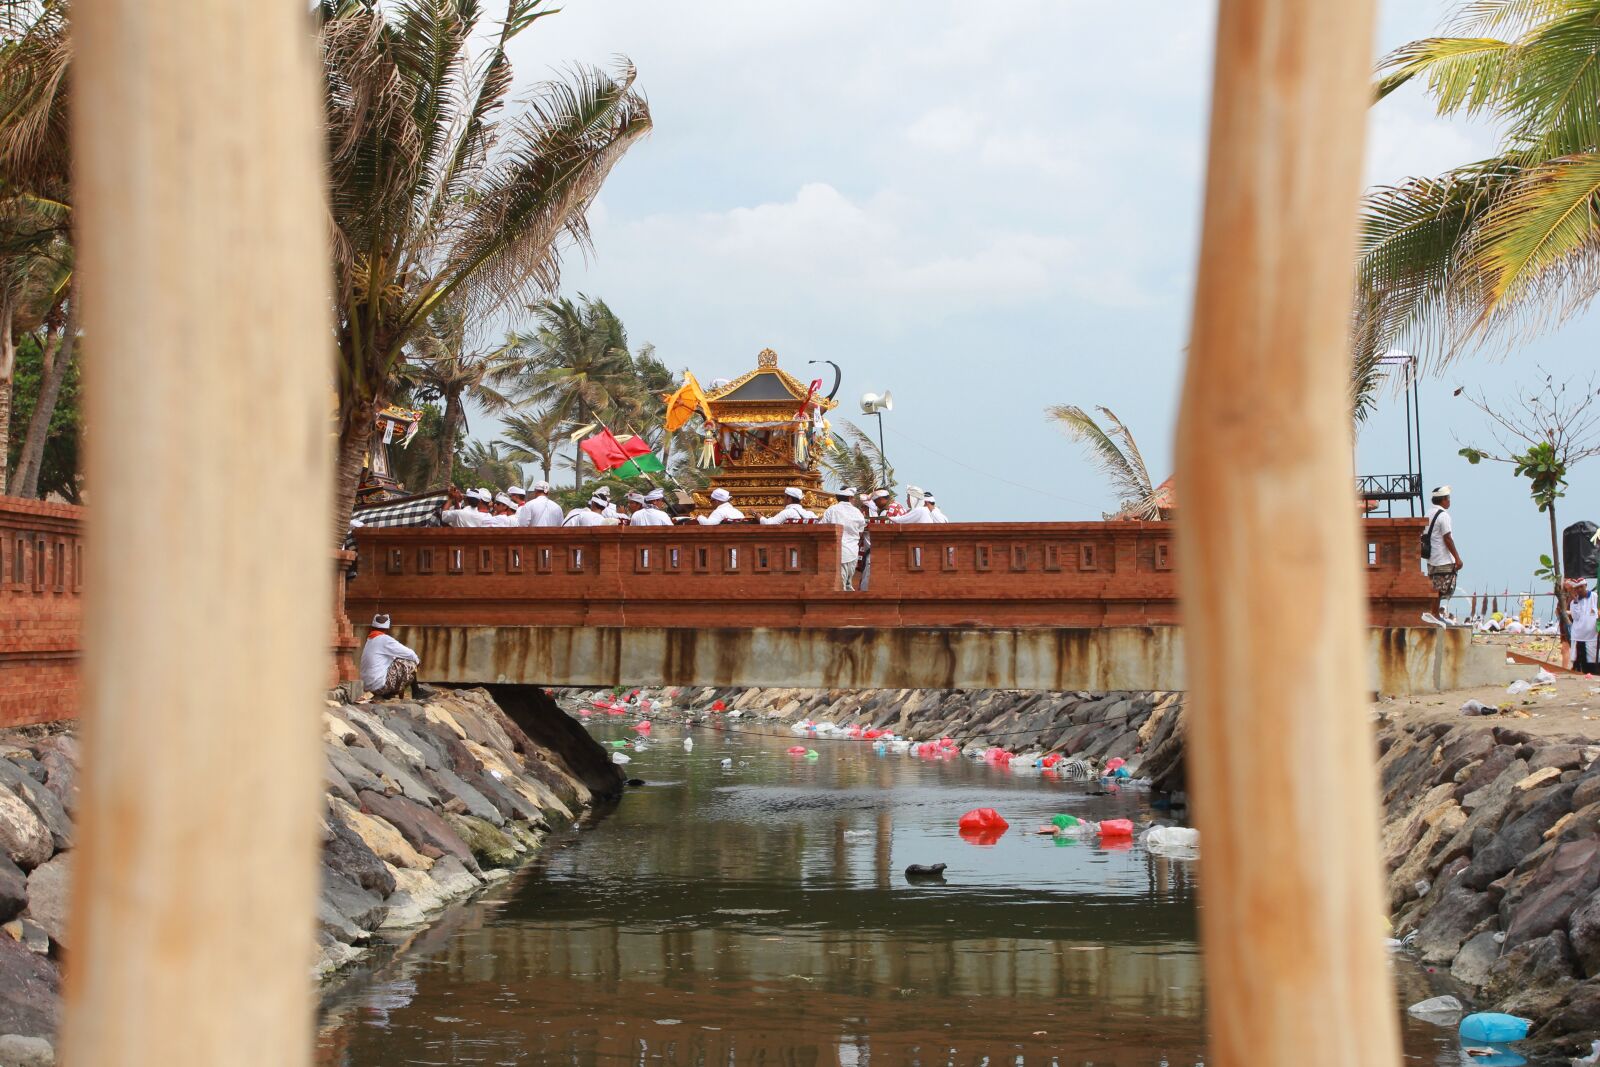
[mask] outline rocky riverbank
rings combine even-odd
[[[447,906],[502,878],[536,854],[546,832],[578,818],[593,802],[621,791],[622,777],[580,727],[560,715],[523,715],[521,726],[484,690],[437,691],[420,700],[355,703],[331,698],[321,712],[326,800],[322,823],[323,890],[318,905],[314,978],[325,978],[363,955],[378,939],[428,922]],[[61,962],[71,943],[66,911],[78,786],[79,747],[71,727],[0,731],[0,1001],[0,1064],[10,1067],[52,1063],[59,1004]]]
[[[1480,692],[1377,705],[1373,731],[1385,813],[1382,832],[1391,918],[1397,937],[1475,1010],[1503,1011],[1534,1019],[1535,1029],[1523,1047],[1529,1055],[1587,1055],[1600,1030],[1600,690],[1591,691],[1588,679],[1566,678],[1524,693]],[[1184,789],[1182,698],[1176,693],[1069,693],[670,689],[625,695],[633,715],[692,721],[725,718],[786,729],[805,720],[893,732],[914,741],[950,737],[971,753],[997,746],[1025,758],[1056,752],[1085,763],[1092,774],[1117,756],[1160,791]],[[574,714],[605,715],[613,694],[570,691],[560,701]],[[1493,711],[1489,717],[1459,711],[1467,696]]]

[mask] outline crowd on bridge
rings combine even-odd
[[[486,489],[452,490],[440,517],[445,525],[457,527],[535,527],[624,525],[646,527],[694,524],[713,526],[758,523],[764,525],[819,523],[842,526],[841,559],[843,588],[865,587],[870,546],[869,523],[878,522],[908,524],[949,522],[933,494],[918,489],[908,494],[907,504],[900,504],[889,487],[862,492],[851,486],[832,491],[835,502],[819,515],[805,507],[805,491],[795,486],[783,490],[788,503],[773,515],[750,517],[732,503],[731,495],[726,488],[713,488],[709,495],[713,507],[706,513],[682,512],[668,503],[664,489],[627,493],[619,508],[607,486],[598,487],[584,506],[565,511],[551,496],[551,484],[540,480],[525,490],[517,485],[495,494]]]

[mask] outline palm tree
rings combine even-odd
[[[511,0],[497,33],[485,42],[476,0],[321,0],[318,7],[328,112],[339,388],[338,511],[335,536],[342,537],[378,409],[387,399],[395,371],[439,307],[454,306],[475,321],[555,289],[563,243],[588,247],[585,212],[613,165],[652,126],[648,105],[634,88],[635,72],[625,63],[614,73],[579,67],[566,80],[546,83],[516,112],[504,113],[513,79],[508,44],[549,10],[542,0]]]
[[[621,320],[603,301],[580,294],[577,303],[567,297],[545,301],[531,307],[538,323],[533,333],[513,335],[510,342],[529,367],[522,384],[524,396],[543,407],[545,412],[578,428],[597,419],[627,418],[641,410],[639,381]],[[583,484],[582,451],[574,446],[574,487]]]
[[[412,361],[402,370],[402,377],[412,385],[417,400],[444,403],[439,441],[426,489],[447,484],[454,464],[456,439],[466,423],[465,401],[469,399],[488,414],[497,413],[512,403],[495,385],[515,375],[521,367],[520,357],[505,344],[493,349],[469,349],[466,315],[457,306],[435,310],[425,331],[419,334],[412,345]]]
[[[887,466],[883,454],[869,434],[850,422],[841,419],[843,430],[819,456],[820,465],[836,488],[853,487],[861,491],[874,487],[893,488],[895,484],[893,469]]]
[[[524,475],[522,468],[516,460],[500,451],[500,441],[486,443],[474,440],[467,443],[462,455],[462,464],[484,485],[499,491],[511,485],[522,483]]]
[[[1132,434],[1110,409],[1102,406],[1095,407],[1107,423],[1105,427],[1084,409],[1073,405],[1057,405],[1046,409],[1049,417],[1059,422],[1064,432],[1075,441],[1085,445],[1095,466],[1106,478],[1120,505],[1121,513],[1140,519],[1156,520],[1162,517],[1163,498],[1151,478]]]
[[[559,412],[551,408],[529,412],[515,412],[504,417],[501,443],[506,446],[505,456],[517,462],[538,465],[543,480],[550,481],[556,463],[558,447],[565,439],[564,421]]]
[[[1600,285],[1600,105],[1600,0],[1472,0],[1449,27],[1449,35],[1417,40],[1392,52],[1379,65],[1378,99],[1413,80],[1423,81],[1440,114],[1490,117],[1499,129],[1500,141],[1492,157],[1466,163],[1435,178],[1414,178],[1367,194],[1359,262],[1355,339],[1358,353],[1377,353],[1399,344],[1439,362],[1490,343],[1501,349],[1586,307]]]

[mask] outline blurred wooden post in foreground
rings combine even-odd
[[[309,1061],[312,1020],[311,957],[318,843],[318,701],[328,670],[331,341],[320,118],[312,25],[305,3],[172,0],[74,0],[74,101],[78,262],[83,278],[91,513],[85,654],[84,785],[74,880],[63,1055],[79,1067],[210,1065],[292,1067]]]
[[[1362,648],[1364,617],[1350,446],[1348,334],[1364,124],[1370,95],[1371,1],[1223,0],[1219,18],[1202,248],[1178,444],[1181,576],[1190,694],[1190,778],[1204,845],[1202,921],[1212,1057],[1222,1067],[1275,1064],[1378,1067],[1399,1063],[1397,1023],[1382,942],[1376,783]]]

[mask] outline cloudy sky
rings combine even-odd
[[[1115,504],[1081,453],[1043,417],[1048,403],[1107,404],[1133,428],[1157,480],[1168,475],[1196,255],[1214,5],[1196,0],[1149,0],[1133,5],[1073,0],[1011,0],[985,5],[937,0],[816,0],[804,5],[738,0],[566,0],[564,10],[525,33],[514,54],[519,77],[530,83],[568,64],[629,56],[651,101],[655,132],[619,164],[592,214],[595,254],[567,261],[563,288],[602,297],[625,319],[633,344],[652,342],[667,363],[707,379],[741,374],[767,346],[802,380],[812,358],[843,365],[845,409],[866,390],[893,389],[896,409],[885,418],[887,450],[901,480],[934,489],[954,520],[1093,519]],[[1425,479],[1455,485],[1458,540],[1467,563],[1463,589],[1525,586],[1548,529],[1506,467],[1469,468],[1455,450],[1484,436],[1481,418],[1451,393],[1459,384],[1501,397],[1545,368],[1563,376],[1594,368],[1600,321],[1594,314],[1503,362],[1463,361],[1424,385]],[[1488,153],[1493,130],[1437,120],[1418,93],[1394,97],[1373,111],[1366,175],[1374,183],[1438,170]],[[1384,0],[1375,54],[1436,30],[1452,6],[1439,0]],[[1403,418],[1397,403],[1381,410],[1359,444],[1360,468],[1373,473],[1405,469]],[[1600,457],[1575,479],[1561,518],[1600,517]]]

